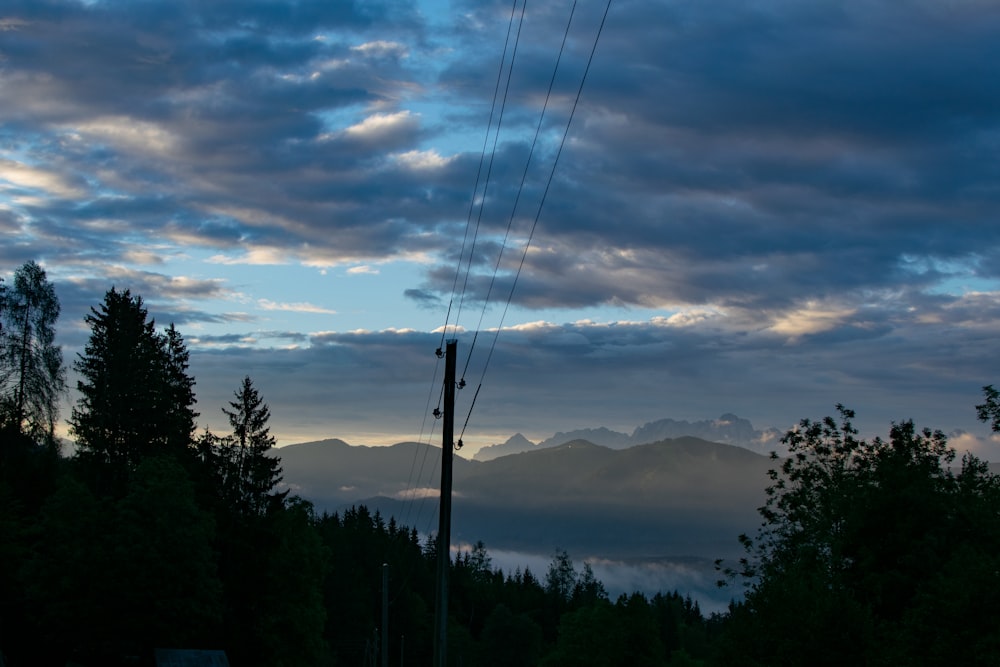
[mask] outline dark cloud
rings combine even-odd
[[[742,333],[707,312],[702,320],[599,324],[595,323],[518,325],[495,340],[492,332],[460,337],[458,367],[468,386],[458,394],[458,412],[462,422],[472,409],[474,429],[464,436],[471,447],[491,444],[490,435],[523,432],[539,440],[561,429],[604,426],[624,431],[665,416],[693,420],[710,418],[723,410],[751,420],[757,428],[790,428],[802,417],[822,417],[841,402],[858,410],[858,422],[868,436],[884,435],[890,422],[912,418],[926,427],[986,432],[975,420],[974,408],[982,386],[998,373],[986,351],[992,332],[962,329],[918,315],[910,322],[855,317],[839,329],[791,339],[772,332]],[[191,362],[204,401],[218,401],[226,387],[248,373],[258,381],[271,405],[276,429],[291,440],[309,430],[352,440],[392,440],[392,433],[414,433],[421,423],[425,439],[437,426],[428,413],[439,401],[440,361],[433,355],[441,336],[427,333],[383,331],[314,335],[311,346],[290,350],[195,349]],[[367,408],[358,410],[357,393],[363,386]]]

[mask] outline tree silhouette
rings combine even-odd
[[[94,471],[108,491],[118,494],[123,493],[130,475],[143,460],[155,454],[181,455],[190,448],[195,419],[193,386],[194,380],[187,375],[187,353],[180,334],[171,326],[164,335],[158,334],[141,298],[112,288],[98,309],[92,308],[85,320],[92,329],[86,348],[73,365],[81,377],[77,385],[80,397],[72,413],[71,432],[77,439],[78,457]]]
[[[228,418],[232,431],[230,435],[220,438],[211,437],[218,470],[220,475],[223,495],[237,512],[246,515],[262,515],[271,507],[279,506],[288,492],[275,493],[274,489],[282,480],[280,458],[266,454],[276,444],[267,424],[270,418],[269,408],[255,387],[251,378],[246,376],[235,394],[235,400],[228,403],[231,409],[222,408],[223,412]]]
[[[995,516],[1000,484],[983,463],[967,454],[958,473],[952,467],[955,456],[941,431],[918,430],[911,421],[892,425],[888,439],[860,440],[852,423],[854,412],[839,406],[840,419],[804,420],[782,439],[791,453],[772,473],[765,506],[759,510],[764,521],[756,537],[741,537],[748,554],[740,568],[750,583],[745,604],[735,607],[728,623],[728,636],[722,644],[723,664],[980,664],[983,647],[1000,646],[997,606],[946,603],[956,592],[972,584],[968,572],[977,572],[979,590],[996,591],[1000,585],[1000,523]],[[975,641],[954,641],[955,634],[936,630],[938,623],[953,628],[975,628]],[[779,632],[779,628],[796,628],[795,632]]]
[[[0,286],[0,408],[2,412],[0,420],[19,433],[29,436],[37,442],[46,439],[52,443],[59,398],[65,390],[65,374],[61,350],[54,342],[56,322],[60,313],[60,306],[53,284],[47,279],[46,272],[33,261],[28,261],[15,272],[12,287]]]

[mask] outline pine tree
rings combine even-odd
[[[187,375],[187,352],[179,333],[172,326],[162,335],[157,333],[141,298],[112,288],[101,305],[85,318],[92,331],[85,349],[73,366],[82,379],[76,384],[81,396],[72,412],[71,431],[76,437],[80,459],[99,465],[100,477],[109,480],[115,492],[123,491],[130,474],[142,461],[155,454],[181,455],[191,446],[196,414],[191,407],[195,401],[193,390],[194,380]]]
[[[223,408],[232,428],[232,434],[216,441],[218,463],[222,479],[223,494],[238,513],[249,515],[262,515],[273,505],[281,503],[288,492],[275,493],[274,489],[282,480],[280,458],[266,455],[276,444],[267,424],[270,417],[269,408],[253,384],[252,379],[247,375],[235,393],[235,400],[229,403],[231,410]]]
[[[172,322],[164,332],[161,340],[164,366],[163,371],[163,412],[165,416],[164,433],[166,448],[175,453],[183,452],[191,446],[196,425],[195,420],[199,415],[192,407],[196,402],[194,390],[195,380],[188,374],[189,362],[189,353],[181,335]]]
[[[55,325],[60,313],[60,306],[53,284],[48,281],[45,270],[30,260],[15,272],[13,285],[8,288],[0,284],[0,397],[3,423],[37,441],[45,439],[52,443],[59,398],[65,390],[65,375],[61,349],[54,344]]]

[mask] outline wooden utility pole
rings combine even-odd
[[[454,409],[456,386],[456,372],[457,340],[453,339],[446,342],[443,402],[441,485],[439,523],[437,546],[437,601],[435,617],[434,660],[435,667],[447,667],[448,603],[448,576],[450,564],[450,539],[454,418]]]

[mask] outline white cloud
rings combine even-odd
[[[45,191],[55,196],[69,198],[83,195],[83,191],[69,182],[65,177],[52,171],[32,167],[20,162],[8,160],[0,160],[0,181],[6,181],[16,187],[36,189]],[[7,189],[1,185],[0,189]]]
[[[408,57],[408,51],[405,45],[398,42],[383,40],[376,40],[352,47],[351,50],[358,52],[366,56],[389,56],[403,58]]]
[[[770,326],[770,330],[794,339],[804,335],[820,333],[834,329],[855,313],[856,309],[823,304],[817,301],[810,300],[802,307],[796,310],[789,311],[775,318],[774,323]]]
[[[960,431],[949,435],[949,446],[956,450],[959,456],[967,452],[972,454],[983,460],[994,462],[1000,462],[1000,434],[992,434],[986,437],[981,437],[965,431]]]
[[[377,113],[370,116],[358,123],[345,129],[345,134],[359,139],[378,139],[400,130],[415,127],[417,123],[417,116],[406,109],[395,113]]]
[[[414,170],[437,169],[446,166],[455,159],[455,156],[445,157],[442,156],[436,151],[432,149],[424,151],[413,150],[395,155],[395,159],[404,166]]]
[[[91,140],[97,140],[134,153],[149,154],[164,154],[172,152],[177,143],[176,137],[170,132],[155,123],[125,116],[104,116],[82,124],[78,124],[65,130],[85,135]]]
[[[379,275],[379,269],[366,265],[360,265],[362,266],[357,266],[347,269],[346,273],[350,275],[359,275],[363,274],[374,275]]]
[[[428,498],[435,498],[439,496],[440,490],[436,488],[426,487],[421,487],[395,492],[392,497],[401,500],[412,500]]]
[[[264,310],[321,314],[336,314],[337,311],[312,304],[307,302],[289,303],[282,303],[276,302],[266,299],[257,299],[257,306]]]
[[[242,264],[255,265],[280,265],[289,263],[289,257],[287,251],[278,248],[258,246],[248,250],[240,256],[236,257],[219,254],[213,256],[205,260],[211,263],[226,265],[238,265]]]

